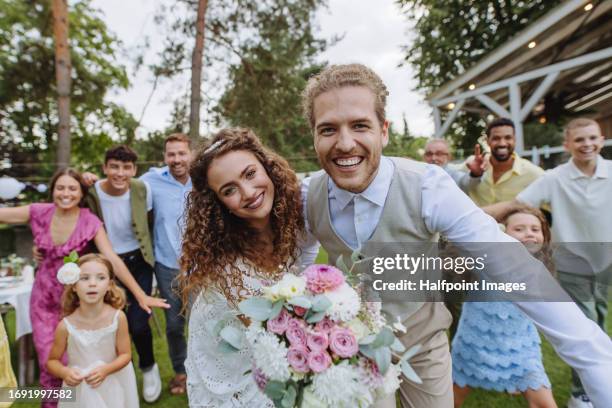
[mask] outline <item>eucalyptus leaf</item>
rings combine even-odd
[[[258,321],[264,321],[270,318],[272,310],[272,303],[270,300],[260,297],[254,297],[243,300],[239,305],[239,308],[242,313],[251,318]]]
[[[422,384],[422,380],[420,378],[408,362],[409,361],[402,361],[400,367],[403,374],[408,379],[413,382],[418,384]]]
[[[378,367],[380,373],[384,376],[386,373],[391,363],[391,350],[387,347],[381,347],[374,349],[374,360]]]
[[[268,381],[265,388],[265,394],[269,396],[272,400],[279,400],[284,397],[285,391],[285,383],[278,381]]]
[[[326,311],[330,306],[331,308],[332,302],[324,295],[318,295],[313,298],[312,303],[312,310],[316,312],[322,312]]]
[[[337,259],[336,263],[336,267],[341,270],[344,274],[349,274],[350,272],[350,270],[347,266],[345,262],[344,261],[342,253]]]
[[[406,361],[416,354],[420,349],[423,346],[420,344],[418,344],[413,346],[404,353],[400,359],[402,361]]]
[[[383,329],[379,332],[377,336],[373,343],[371,344],[372,348],[387,347],[391,346],[394,342],[396,338],[392,331],[387,327],[383,327]]]
[[[395,339],[392,345],[390,346],[392,350],[396,352],[397,353],[402,353],[407,350],[406,349],[399,339],[395,338]]]
[[[281,401],[283,408],[292,408],[294,407],[297,395],[297,392],[294,386],[290,385],[287,389]]]
[[[220,332],[220,337],[226,342],[238,350],[243,349],[245,337],[244,336],[244,332],[240,330],[233,326],[225,326]]]
[[[361,345],[360,343],[359,349],[360,353],[364,355],[370,359],[373,360],[375,359],[374,349],[368,344]]]
[[[270,312],[269,319],[273,319],[277,317],[281,312],[284,304],[284,300],[281,299],[273,303],[272,308]]]
[[[223,340],[221,340],[218,345],[218,349],[220,353],[225,355],[229,354],[233,354],[239,351],[239,350],[234,347],[230,344]]]
[[[325,316],[325,312],[315,312],[317,313],[312,313],[306,320],[307,322],[312,324],[321,321]]]
[[[363,258],[363,256],[360,251],[361,248],[358,248],[352,252],[351,257],[352,264],[360,262]]]
[[[360,345],[368,345],[372,343],[376,339],[376,335],[375,334],[371,334],[361,339],[359,342]]]
[[[288,303],[292,305],[301,307],[305,309],[309,309],[312,307],[312,303],[307,297],[303,296],[298,296],[288,300]]]

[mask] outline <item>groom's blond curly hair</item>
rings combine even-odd
[[[389,93],[386,86],[380,77],[372,70],[361,64],[348,64],[346,65],[332,65],[324,69],[318,74],[310,78],[302,94],[302,111],[312,130],[314,130],[315,121],[314,114],[314,100],[320,95],[329,91],[346,87],[364,87],[370,90],[375,96],[375,111],[381,127],[386,119],[386,100]]]

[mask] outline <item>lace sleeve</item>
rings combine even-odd
[[[186,363],[186,367],[188,378],[188,394],[190,407],[213,407],[217,408],[252,407],[274,407],[273,403],[258,389],[250,373],[252,357],[250,350],[246,349],[233,354],[224,354],[218,349],[219,339],[213,335],[214,327],[220,319],[226,320],[228,324],[245,331],[244,326],[236,316],[239,312],[231,307],[220,293],[210,290],[199,295],[192,308],[189,321],[188,353]]]

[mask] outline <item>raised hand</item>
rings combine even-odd
[[[488,155],[483,155],[481,152],[480,144],[476,144],[473,158],[465,163],[466,167],[470,170],[470,175],[473,177],[480,177],[486,170],[488,166]]]
[[[85,172],[81,174],[81,175],[83,182],[87,187],[91,187],[99,178],[97,175],[90,172]]]

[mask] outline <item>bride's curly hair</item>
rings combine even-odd
[[[274,279],[284,272],[277,265],[291,265],[295,259],[298,239],[304,232],[304,224],[299,181],[287,161],[264,146],[252,130],[244,128],[228,128],[220,131],[210,141],[199,148],[190,166],[190,172],[193,188],[188,195],[185,210],[185,229],[180,260],[181,273],[178,279],[179,289],[185,306],[204,288],[213,287],[221,291],[231,304],[235,305],[246,290],[244,286],[242,272],[236,265],[237,259],[245,260],[261,271],[264,279]],[[263,253],[258,245],[258,232],[249,226],[246,221],[232,214],[222,203],[208,184],[207,173],[213,160],[230,152],[239,150],[251,152],[264,167],[274,186],[274,199],[270,218],[274,249],[272,257]]]

